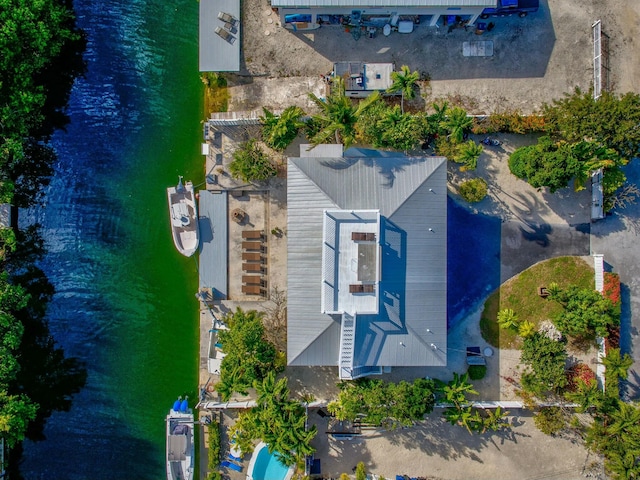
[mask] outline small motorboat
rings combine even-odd
[[[182,182],[182,176],[180,176],[177,187],[168,187],[167,192],[170,218],[173,240],[176,247],[181,254],[188,257],[193,255],[199,247],[199,231],[197,210],[195,199],[194,188],[192,182],[188,181],[184,184]]]
[[[166,451],[167,473],[167,480],[193,480],[195,463],[194,458],[194,416],[192,410],[188,407],[188,403],[187,399],[177,398],[166,419]]]

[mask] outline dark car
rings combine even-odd
[[[498,0],[498,4],[496,8],[488,8],[484,9],[480,16],[483,20],[491,16],[507,16],[516,14],[521,17],[525,17],[529,13],[537,12],[539,8],[539,0]]]

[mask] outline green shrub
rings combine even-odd
[[[487,368],[486,365],[469,365],[467,374],[468,373],[470,380],[480,380],[485,377]]]
[[[474,178],[466,181],[461,184],[459,190],[460,195],[468,202],[471,203],[479,202],[485,198],[487,194],[487,184],[485,180],[481,178]]]
[[[510,156],[508,162],[509,169],[512,174],[521,179],[526,180],[528,175],[527,168],[530,162],[528,158],[532,155],[535,155],[536,150],[535,146],[526,146],[516,149]]]
[[[220,453],[221,447],[220,428],[218,422],[214,420],[208,426],[208,439],[209,443],[208,456],[208,470],[211,472],[209,476],[210,480],[217,480],[218,477],[214,475],[217,471],[220,463]]]
[[[233,153],[233,160],[229,165],[229,169],[234,178],[238,178],[246,182],[259,181],[263,181],[275,176],[277,173],[277,169],[267,154],[266,154],[253,138],[240,146],[240,148]]]
[[[543,407],[534,415],[534,422],[537,428],[543,433],[550,435],[554,435],[566,427],[566,421],[564,415],[560,407]]]

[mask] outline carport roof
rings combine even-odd
[[[433,7],[446,8],[469,7],[496,7],[496,0],[272,0],[270,4],[274,7],[354,7],[363,8],[367,7],[371,8],[376,7]]]
[[[241,39],[240,0],[199,0],[199,70],[203,72],[236,72],[240,70],[240,51]],[[225,13],[236,19],[236,24],[233,29],[234,33],[229,32],[224,28],[225,23],[218,18],[219,13]],[[216,34],[216,27],[223,33],[228,32],[229,41]]]

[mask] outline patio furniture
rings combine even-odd
[[[260,285],[264,287],[266,286],[266,281],[263,280],[261,276],[255,275],[243,275],[242,278],[242,282],[248,285]]]
[[[242,244],[242,249],[244,250],[248,250],[261,251],[263,246],[262,242],[254,241],[243,241]]]
[[[264,273],[265,269],[262,264],[256,263],[243,263],[242,269],[246,272],[260,272]]]
[[[243,252],[242,255],[242,260],[249,261],[256,261],[260,262],[264,259],[263,258],[260,252]]]
[[[235,25],[238,21],[238,19],[237,19],[230,14],[220,11],[218,14],[218,19],[226,23],[229,23]]]
[[[242,233],[242,239],[247,240],[258,240],[263,238],[264,232],[261,230],[243,230]]]
[[[243,462],[242,461],[242,458],[234,455],[231,453],[229,453],[228,458],[232,461],[239,463]]]
[[[216,27],[215,29],[215,33],[229,43],[232,44],[236,41],[236,37],[233,36],[229,31],[224,29],[220,27]]]
[[[231,33],[235,35],[236,33],[237,35],[237,29],[235,25],[229,22],[225,22],[224,24],[224,28]]]
[[[242,209],[236,208],[231,213],[232,218],[235,222],[240,223],[241,223],[245,220],[246,214]]]
[[[372,284],[350,284],[349,287],[349,292],[352,293],[373,293],[375,290],[375,286]]]
[[[229,468],[230,469],[238,472],[242,472],[242,466],[232,463],[228,461],[224,461],[220,463],[221,466],[225,468]]]
[[[376,237],[375,233],[371,232],[352,232],[352,240],[355,241],[368,241],[366,242],[375,241]]]
[[[480,347],[475,346],[473,347],[467,347],[466,351],[467,355],[466,357],[466,361],[468,365],[486,365],[486,359],[482,356],[481,352]]]
[[[263,295],[265,290],[260,286],[258,285],[243,285],[242,288],[242,293],[250,295]]]

